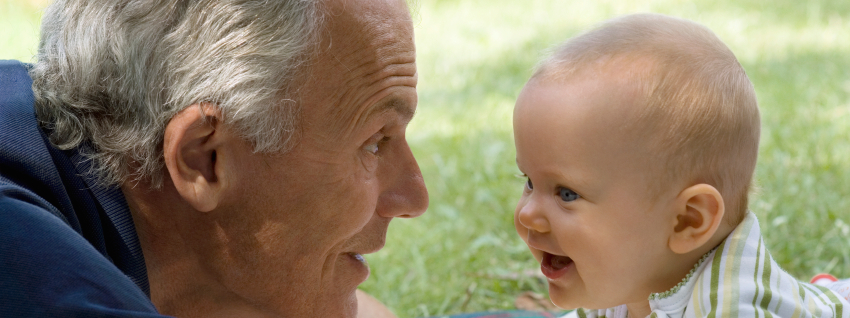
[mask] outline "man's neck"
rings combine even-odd
[[[133,186],[121,186],[131,212],[145,260],[151,292],[151,300],[161,313],[178,317],[272,317],[276,316],[261,308],[257,307],[230,291],[215,278],[205,265],[197,247],[193,245],[194,229],[191,225],[191,207],[180,199],[175,191],[168,191],[169,184],[164,185],[163,189],[152,190],[145,185],[137,184]]]

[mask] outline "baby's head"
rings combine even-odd
[[[647,304],[649,294],[666,291],[682,280],[702,255],[714,248],[745,217],[748,192],[756,161],[760,127],[758,110],[753,86],[731,51],[708,29],[690,21],[653,14],[640,14],[613,19],[598,28],[568,41],[542,64],[520,94],[513,114],[518,167],[529,178],[515,213],[515,226],[548,276],[552,301],[564,308],[606,308],[624,304]]]

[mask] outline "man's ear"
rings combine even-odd
[[[685,254],[698,248],[710,240],[721,224],[725,211],[723,198],[717,189],[707,184],[698,184],[681,191],[676,200],[676,211],[673,232],[669,239],[668,244],[672,251],[679,254]]]
[[[191,105],[178,113],[170,120],[165,129],[163,149],[165,164],[172,181],[179,195],[198,211],[207,212],[216,208],[221,199],[222,191],[225,184],[222,174],[219,154],[224,140],[221,124],[221,113],[215,105],[205,103]]]

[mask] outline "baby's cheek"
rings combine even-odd
[[[523,241],[527,243],[528,231],[526,227],[522,225],[519,219],[519,211],[520,207],[518,207],[514,214],[514,222],[515,228],[517,233]]]

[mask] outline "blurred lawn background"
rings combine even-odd
[[[546,294],[546,284],[537,277],[538,266],[512,228],[512,213],[524,180],[516,178],[511,123],[513,101],[537,61],[553,46],[608,18],[635,12],[656,12],[695,20],[714,30],[735,52],[757,89],[762,115],[762,136],[755,192],[750,207],[759,217],[767,243],[777,261],[792,274],[805,281],[818,272],[830,272],[839,277],[850,277],[850,0],[801,1],[725,0],[570,1],[538,0],[419,0],[414,13],[418,53],[420,105],[416,119],[410,124],[408,138],[422,169],[432,199],[428,212],[418,219],[393,221],[385,250],[367,257],[372,267],[372,275],[361,287],[383,301],[401,317],[433,316],[463,312],[514,308],[514,298],[525,290]],[[45,0],[0,0],[0,59],[31,60],[37,44],[38,19]]]

